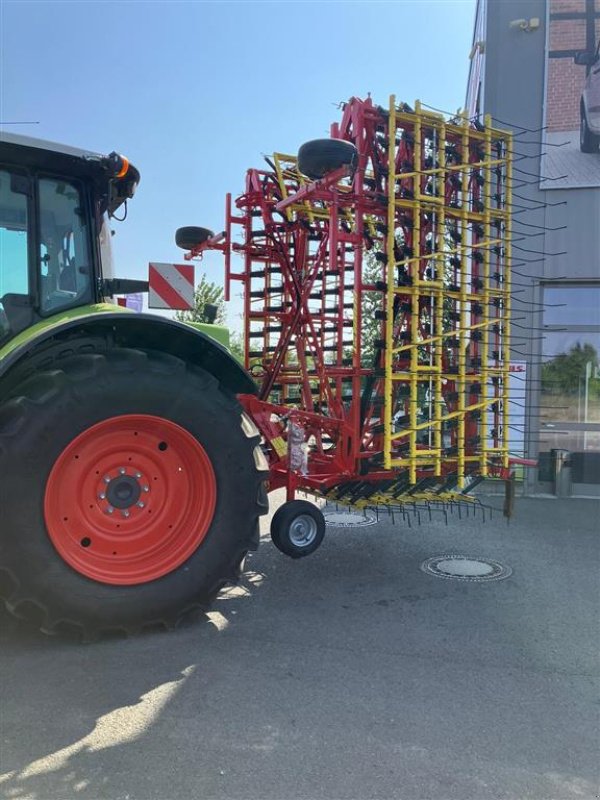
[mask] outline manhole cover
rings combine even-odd
[[[372,525],[378,522],[376,515],[369,511],[364,512],[353,510],[326,510],[324,513],[325,520],[328,527],[337,527],[341,528],[350,527],[362,527]]]
[[[424,572],[437,577],[454,579],[473,582],[484,582],[498,580],[506,578],[512,574],[511,568],[490,559],[482,559],[459,555],[443,555],[430,558],[421,564],[421,568]]]

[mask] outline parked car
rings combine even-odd
[[[595,51],[585,51],[577,53],[574,59],[575,63],[587,67],[587,74],[580,102],[580,150],[585,153],[597,153],[600,146],[600,40]]]

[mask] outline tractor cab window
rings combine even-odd
[[[0,340],[10,332],[10,328],[6,310],[9,295],[29,295],[28,265],[28,238],[27,231],[28,225],[27,198],[25,194],[16,191],[16,176],[4,170],[0,170]]]
[[[92,273],[89,226],[85,198],[78,184],[61,179],[41,178],[38,186],[40,247],[39,256],[41,308],[43,313],[50,314],[91,300],[92,291],[91,280]]]

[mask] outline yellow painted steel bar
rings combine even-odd
[[[484,402],[480,402],[473,404],[465,405],[464,409],[440,416],[440,421],[447,421],[453,419],[459,419],[466,412],[481,410],[485,409],[490,405],[497,401],[495,398],[487,398]],[[410,430],[406,429],[392,434],[392,441],[402,438],[409,434]],[[431,426],[431,421],[425,421],[427,422],[417,424],[416,429],[419,430],[425,430]]]
[[[470,243],[469,245],[453,248],[448,248],[444,251],[446,256],[457,255],[461,256],[465,252],[472,251],[473,247]],[[481,249],[490,249],[491,247],[503,244],[504,239],[500,238],[495,238],[486,241],[482,241],[478,247]],[[418,259],[414,257],[398,260],[397,265],[409,265]],[[481,215],[480,223],[484,221],[484,215]],[[447,206],[445,210],[447,211]]]
[[[504,369],[503,392],[503,434],[502,439],[505,452],[503,458],[503,467],[507,469],[509,465],[509,376],[510,356],[511,315],[512,305],[511,299],[512,237],[512,221],[509,214],[505,224],[504,267],[504,287],[506,294],[504,313],[506,319],[503,332],[503,362]],[[506,179],[505,183],[506,205],[508,209],[512,209],[512,182],[513,136],[510,132],[505,134],[506,140]]]
[[[486,248],[483,252],[483,317],[481,347],[481,399],[483,404],[487,402],[489,376],[488,372],[490,347],[489,327],[491,322],[490,313],[490,250]],[[483,478],[488,476],[488,443],[489,427],[488,420],[489,412],[482,414],[480,422],[480,471]],[[485,181],[483,191],[484,212],[483,239],[490,238],[490,211],[493,193],[491,175]],[[485,136],[484,141],[484,157],[489,160],[491,156],[491,117],[488,113],[484,119]]]
[[[420,460],[419,467],[422,468],[428,466],[433,465],[435,458],[435,454],[431,451],[422,451],[424,457]],[[397,458],[392,460],[392,466],[409,466],[410,462],[410,458]],[[465,456],[465,463],[479,463],[479,455],[474,456]],[[452,465],[456,462],[456,457],[443,457],[443,463]]]
[[[444,118],[443,114],[429,111],[424,108],[422,103],[419,103],[419,107],[418,111],[419,115],[431,125],[439,124]],[[452,120],[446,120],[446,125],[448,138],[458,138],[462,135],[463,129],[461,124]],[[399,125],[406,123],[411,124],[417,111],[416,107],[414,112],[397,110],[396,118]],[[484,138],[484,132],[473,128],[471,132],[473,140],[480,140]],[[504,134],[504,131],[497,129],[493,131],[499,134]]]
[[[462,163],[455,165],[446,165],[442,167],[436,167],[426,168],[420,171],[416,171],[398,172],[396,175],[397,179],[408,179],[413,177],[418,174],[422,176],[428,176],[462,170]],[[494,159],[490,158],[489,160],[483,160],[470,163],[473,168],[480,168],[485,169],[505,165],[505,159]],[[431,195],[426,195],[427,199],[431,199]]]
[[[411,337],[410,368],[409,421],[410,428],[409,439],[409,454],[411,461],[409,465],[409,482],[414,485],[417,481],[416,470],[418,399],[418,391],[419,385],[416,378],[418,370],[418,349],[417,342],[419,333],[420,289],[419,267],[421,223],[421,198],[420,177],[422,149],[421,103],[416,100],[415,107],[413,158],[417,173],[413,179],[413,194],[416,204],[413,210],[413,253],[416,258],[411,265],[412,286],[414,290],[411,296],[411,310],[410,333]],[[390,135],[395,137],[395,131]]]
[[[283,154],[275,153],[274,156],[274,163],[275,165],[277,178],[283,199],[287,199],[289,194],[287,188],[284,177],[284,171],[281,165],[281,160],[289,161],[291,158]],[[288,207],[285,211],[288,221],[292,221],[292,208]]]
[[[396,372],[392,374],[392,381],[400,381],[408,383],[410,379],[410,373],[406,371],[402,372]],[[498,367],[489,367],[487,372],[491,375],[503,376],[505,372],[504,366]],[[430,374],[437,374],[436,370],[426,367],[420,369],[427,370],[426,374],[421,377],[417,374],[417,381],[428,381],[430,378]],[[451,381],[456,380],[456,373],[442,373],[442,379]],[[471,372],[466,374],[469,379],[479,378],[480,373]]]
[[[409,382],[411,374],[414,372],[418,377],[419,373],[425,373],[426,377],[419,380],[429,380],[429,376],[436,373],[437,369],[435,365],[425,364],[427,365],[422,365],[418,364],[414,371],[411,367],[408,371],[400,372],[395,372],[391,375],[395,380],[397,376],[403,376],[402,379]]]
[[[307,183],[306,178],[301,174],[297,168],[297,157],[281,153],[274,153],[273,158],[279,185],[282,193],[282,199],[287,199],[289,196],[288,188],[285,182],[285,177],[298,181],[299,185],[303,187]],[[314,223],[315,216],[314,211],[314,206],[308,200],[298,204],[293,204],[285,209],[286,216],[289,222],[293,219],[293,212],[300,210],[306,213],[311,224]],[[318,215],[322,218],[328,217],[328,209],[322,209],[322,214]],[[292,169],[282,167],[282,161],[292,165]]]
[[[436,334],[432,341],[435,345],[434,354],[434,364],[436,371],[433,394],[434,426],[433,431],[434,473],[437,478],[442,475],[443,419],[442,411],[445,404],[442,391],[443,387],[443,381],[441,375],[443,371],[443,296],[432,292],[428,286],[431,300],[430,307],[433,311],[433,328]],[[435,279],[436,283],[443,286],[445,281],[446,246],[445,235],[445,202],[436,214],[435,269]],[[447,175],[446,166],[446,128],[445,119],[443,115],[437,131],[438,139],[438,146],[436,155],[440,173],[439,190],[445,199],[445,191]]]
[[[442,332],[441,334],[419,340],[418,344],[422,346],[427,344],[434,343],[441,341],[445,338],[451,337],[456,335],[460,328],[457,328],[453,330]],[[481,323],[473,324],[467,327],[466,331],[471,331],[488,328],[498,322],[498,318],[491,318]],[[403,345],[393,349],[394,354],[410,349],[412,345]],[[504,292],[502,292],[502,296],[504,296]],[[429,286],[429,281],[427,285]]]
[[[422,468],[433,465],[435,458],[435,454],[431,451],[422,451],[423,456],[419,461],[419,467]],[[409,466],[410,462],[410,459],[406,457],[393,458],[391,463],[395,466]],[[479,455],[474,455],[472,456],[465,456],[465,463],[479,463]],[[456,457],[448,457],[444,456],[442,459],[443,463],[454,466],[456,461]]]
[[[457,389],[458,395],[457,464],[458,487],[462,489],[464,485],[465,469],[465,402],[466,380],[466,363],[468,343],[466,334],[467,320],[467,283],[468,277],[467,248],[463,248],[460,258],[460,328],[459,332],[458,367]],[[461,176],[461,190],[460,194],[461,218],[460,227],[462,244],[466,242],[468,231],[468,220],[466,214],[468,206],[469,188],[469,174],[467,166],[469,159],[469,127],[467,116],[463,112],[461,139],[461,157],[463,165]]]
[[[396,123],[396,99],[394,94],[389,97],[388,134],[388,194],[387,217],[387,262],[385,280],[387,288],[386,293],[385,347],[384,392],[383,414],[384,418],[384,469],[391,469],[391,448],[393,397],[393,384],[392,380],[393,362],[392,350],[393,346],[393,315],[395,271],[395,233],[396,151],[395,141]]]
[[[443,292],[444,295],[448,297],[456,297],[456,299],[460,299],[460,290],[456,291],[451,291],[441,287],[432,284],[431,289],[431,293],[438,292]],[[408,295],[413,291],[412,287],[404,286],[395,288],[395,294]],[[503,298],[505,294],[505,289],[490,289],[489,293],[491,297]],[[478,293],[467,293],[467,300],[481,300],[481,295]]]

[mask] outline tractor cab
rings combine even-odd
[[[33,324],[51,316],[100,301],[106,293],[105,281],[112,278],[109,219],[134,193],[140,177],[138,171],[123,157],[115,153],[106,156],[60,144],[18,135],[0,133],[0,346]]]

